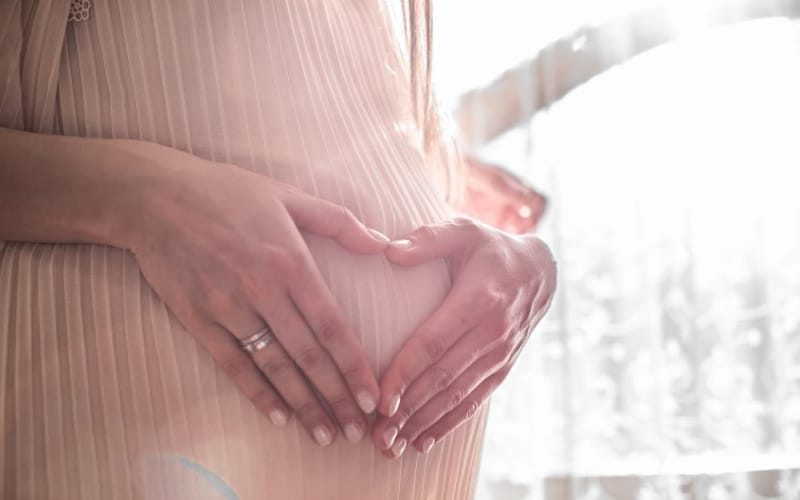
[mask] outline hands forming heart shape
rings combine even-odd
[[[473,414],[505,377],[532,329],[547,310],[555,287],[555,267],[548,247],[534,235],[513,235],[464,217],[421,227],[396,242],[365,226],[346,209],[269,178],[231,165],[214,164],[171,149],[135,150],[142,163],[158,164],[158,188],[141,203],[158,216],[136,218],[147,223],[125,233],[127,240],[118,244],[133,251],[145,278],[183,324],[256,407],[278,425],[284,425],[292,412],[320,446],[331,444],[340,428],[351,442],[359,442],[370,429],[365,415],[379,410],[371,433],[376,445],[388,457],[399,457],[408,443],[425,452]],[[402,266],[414,266],[433,259],[447,259],[454,284],[442,304],[418,326],[393,360],[379,384],[356,337],[322,278],[299,231],[332,238],[349,251],[367,254],[383,253],[390,262]],[[275,340],[267,348],[245,352],[239,343],[269,325]]]
[[[505,378],[533,328],[548,309],[555,287],[555,265],[548,247],[534,235],[514,236],[467,218],[459,218],[451,221],[420,227],[402,240],[392,242],[386,252],[388,259],[398,265],[413,266],[432,259],[448,258],[453,286],[443,303],[417,327],[390,365],[381,382],[380,416],[373,427],[372,439],[387,457],[398,457],[409,443],[419,451],[428,453],[435,443],[476,413],[479,407]]]

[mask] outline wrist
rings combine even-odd
[[[84,220],[83,230],[90,239],[132,251],[143,243],[149,233],[153,231],[160,216],[156,207],[162,199],[169,195],[165,193],[173,183],[169,180],[177,176],[171,174],[179,167],[168,160],[171,153],[182,154],[180,152],[155,143],[127,140],[104,140],[97,146],[95,162],[110,167],[105,170],[110,172],[109,182],[105,183],[105,195],[101,196],[100,210]]]

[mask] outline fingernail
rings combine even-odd
[[[385,430],[383,434],[384,443],[386,448],[390,448],[393,444],[396,437],[398,433],[398,429],[393,426]]]
[[[361,440],[363,436],[363,432],[362,432],[360,427],[354,423],[350,422],[345,427],[345,434],[348,440],[353,443],[357,443]]]
[[[400,400],[400,396],[401,395],[397,394],[391,399],[389,406],[388,415],[388,417],[391,417],[395,415],[399,408]]]
[[[522,218],[528,218],[532,216],[532,209],[531,207],[527,205],[523,205],[518,208],[518,215]]]
[[[390,238],[384,234],[374,229],[368,227],[368,231],[374,238],[384,242],[390,242]]]
[[[424,441],[422,445],[422,450],[425,454],[429,453],[433,446],[435,442],[434,438],[430,437],[429,437],[424,440]]]
[[[399,240],[395,240],[390,242],[390,246],[400,249],[406,249],[410,247],[411,247],[412,243],[410,240],[406,239],[401,239]]]
[[[269,413],[269,417],[273,424],[280,427],[284,426],[287,422],[286,414],[282,410],[274,409]]]
[[[357,401],[361,409],[364,413],[369,414],[373,412],[376,407],[376,403],[373,397],[369,393],[365,391],[360,391],[357,396]]]
[[[395,457],[399,457],[402,454],[406,447],[407,442],[405,438],[403,438],[398,441],[392,446],[392,452]]]
[[[317,426],[313,431],[314,438],[319,445],[325,447],[331,443],[331,435],[327,428],[323,426]]]

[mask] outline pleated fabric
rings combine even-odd
[[[411,119],[405,65],[388,9],[376,1],[332,0],[94,0],[89,21],[64,24],[58,60],[28,56],[35,47],[52,47],[57,34],[32,26],[55,26],[66,1],[1,1],[2,17],[0,64],[13,73],[0,90],[0,125],[80,136],[130,138],[156,142],[214,160],[249,168],[350,208],[362,221],[396,238],[420,225],[444,219],[450,214],[430,180]],[[293,419],[285,428],[276,428],[245,399],[145,282],[131,253],[107,246],[7,242],[0,249],[0,497],[28,499],[227,498],[254,499],[467,499],[473,496],[485,419],[485,408],[423,456],[410,448],[399,461],[386,460],[368,440],[356,446],[341,438],[328,448],[319,448]],[[381,256],[352,255],[325,238],[305,237],[321,271],[379,375],[418,324],[443,300],[451,284],[442,260],[407,269],[391,265]],[[38,67],[9,64],[16,53],[17,60],[38,61]]]

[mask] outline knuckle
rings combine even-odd
[[[433,384],[434,388],[437,392],[441,392],[450,386],[453,381],[453,375],[451,371],[442,367],[437,365],[437,366],[432,367],[433,373]]]
[[[317,347],[310,347],[303,350],[299,355],[296,361],[306,372],[316,370],[322,367],[328,355],[321,349]]]
[[[463,400],[465,395],[464,391],[460,389],[457,389],[452,391],[449,398],[449,408],[453,409],[457,407]]]
[[[176,315],[190,332],[199,331],[205,331],[219,319],[210,311],[207,303],[203,303],[198,300],[187,301],[177,305],[174,310]]]
[[[436,361],[441,357],[445,350],[445,346],[443,341],[438,335],[427,335],[421,339],[423,349],[430,361]]]
[[[315,331],[317,337],[323,345],[331,345],[339,341],[344,336],[344,326],[339,319],[329,315],[324,317],[318,321]]]
[[[474,220],[468,217],[462,216],[464,215],[460,215],[455,217],[452,219],[453,224],[463,226],[474,225]]]
[[[359,225],[361,224],[359,220],[351,210],[347,208],[343,208],[343,219],[346,224],[351,225]]]
[[[275,395],[272,390],[263,388],[254,393],[250,398],[254,405],[258,408],[270,409],[277,406],[277,400]]]
[[[288,357],[282,356],[278,356],[266,360],[259,364],[259,369],[272,380],[280,380],[286,378],[294,369],[294,363]]]
[[[237,305],[237,304],[233,297],[230,293],[214,288],[212,288],[207,294],[206,299],[208,304],[208,308],[215,313],[219,314],[226,315],[234,311]]]
[[[469,354],[466,359],[470,365],[473,364],[481,358],[485,354],[487,346],[491,343],[487,338],[487,341],[475,346],[470,350]]]
[[[410,421],[403,427],[402,431],[403,437],[405,437],[408,442],[412,442],[424,429],[422,423],[417,421]]]
[[[505,294],[503,291],[489,288],[487,288],[482,301],[487,312],[492,312],[496,313],[505,310]],[[497,314],[497,317],[502,317],[502,314]]]
[[[284,356],[276,356],[278,357],[271,358],[258,365],[258,368],[266,375],[270,378],[278,380],[286,377],[294,368],[294,364],[291,359]]]
[[[299,417],[306,423],[320,421],[321,411],[318,403],[312,399],[308,399],[299,404],[295,410]]]
[[[465,414],[465,419],[470,419],[476,415],[480,407],[480,402],[476,400],[472,400],[467,404]]]
[[[473,234],[479,230],[479,226],[477,222],[473,219],[466,217],[460,216],[453,219],[453,224],[458,227],[462,230],[468,231]]]
[[[393,418],[398,424],[402,426],[404,430],[407,428],[409,420],[410,420],[414,413],[413,407],[409,405],[401,405],[397,412]]]
[[[272,291],[276,282],[276,276],[270,272],[273,265],[264,266],[262,260],[252,265],[244,265],[238,274],[238,280],[243,296],[251,300],[262,298],[268,300],[273,300]]]
[[[231,379],[236,380],[240,378],[250,369],[252,364],[249,359],[243,356],[230,356],[221,360],[220,365],[222,369]]]
[[[297,249],[286,247],[281,248],[277,248],[272,251],[272,259],[275,270],[282,273],[288,278],[296,277],[297,273],[303,271],[305,264],[305,259],[301,252]]]
[[[340,371],[344,379],[349,382],[355,382],[363,380],[365,373],[362,368],[358,363],[354,362],[344,367],[341,368]]]
[[[352,409],[352,405],[350,399],[344,394],[335,394],[333,397],[327,399],[327,403],[335,415],[342,415],[346,413]]]
[[[415,231],[415,237],[424,241],[427,240],[436,240],[439,235],[439,230],[436,226],[426,225],[419,228]]]
[[[358,223],[356,218],[352,211],[346,207],[339,205],[332,205],[332,215],[335,221],[340,227],[344,227],[349,225],[353,225]]]
[[[516,348],[515,343],[507,339],[500,343],[498,357],[498,361],[501,362],[507,359],[515,352]]]

